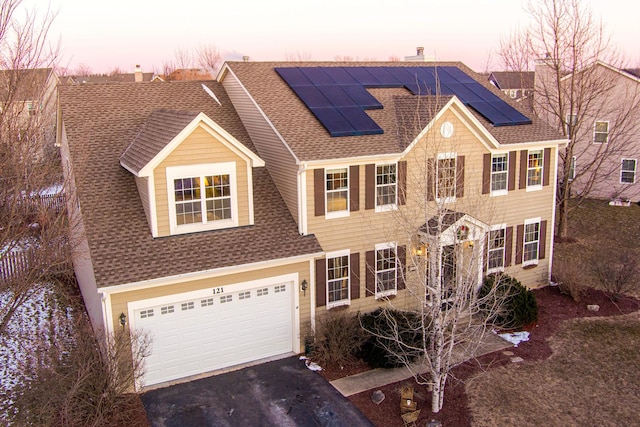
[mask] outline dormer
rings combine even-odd
[[[133,174],[153,237],[158,237],[252,225],[254,224],[252,167],[264,167],[264,161],[230,134],[204,113],[169,110],[157,110],[151,114],[134,140],[120,157],[120,165]]]

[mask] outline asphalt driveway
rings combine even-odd
[[[142,397],[149,421],[153,427],[234,426],[346,426],[374,426],[355,406],[317,373],[310,370],[295,356],[239,370],[147,392]]]

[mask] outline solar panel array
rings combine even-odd
[[[530,124],[531,120],[458,68],[453,66],[434,67],[428,66],[386,67],[382,66],[359,66],[355,67],[307,67],[275,68],[277,72],[329,132],[333,137],[360,135],[382,134],[383,130],[366,114],[365,110],[384,108],[366,89],[368,88],[405,88],[415,95],[455,95],[467,106],[471,107],[496,126],[505,126]]]

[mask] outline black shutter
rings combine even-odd
[[[350,166],[349,171],[350,209],[351,212],[355,212],[359,210],[359,166],[355,165],[356,166]]]
[[[350,256],[350,295],[351,299],[358,299],[360,296],[360,272],[359,253],[351,253]]]
[[[322,258],[323,259],[317,259],[315,263],[316,275],[316,306],[318,307],[326,305],[326,259]]]
[[[365,167],[365,209],[375,209],[376,185],[376,168],[374,164],[366,164]]]
[[[367,251],[366,254],[366,297],[375,296],[376,281],[375,272],[375,251]]]

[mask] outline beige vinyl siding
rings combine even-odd
[[[551,149],[551,159],[550,184],[537,191],[519,190],[516,182],[516,189],[503,196],[482,195],[483,157],[490,149],[478,139],[478,133],[470,131],[468,125],[451,112],[447,112],[434,125],[424,138],[402,160],[407,160],[407,186],[406,205],[399,208],[403,218],[396,211],[378,212],[364,209],[364,195],[366,190],[364,165],[359,165],[359,176],[360,210],[351,213],[345,218],[327,219],[323,216],[315,216],[313,170],[307,171],[307,209],[309,232],[315,234],[324,250],[328,252],[346,249],[360,253],[361,301],[352,301],[352,309],[366,309],[375,306],[374,297],[365,298],[365,252],[374,248],[375,244],[395,241],[403,245],[407,235],[402,230],[403,223],[408,217],[415,230],[437,212],[435,202],[430,202],[426,213],[416,208],[423,205],[421,200],[426,199],[426,169],[427,159],[436,158],[438,153],[454,153],[458,156],[464,156],[464,195],[445,205],[447,209],[465,213],[491,226],[495,224],[505,224],[514,228],[512,264],[506,271],[528,286],[534,287],[547,282],[553,232],[554,182],[555,147]],[[547,221],[545,257],[537,266],[523,269],[521,265],[515,265],[515,228],[527,219],[538,217]],[[516,181],[519,177],[520,157],[520,147],[506,145],[498,151],[517,151],[516,162],[508,166],[516,168]],[[454,125],[454,135],[446,140],[440,134],[440,126],[446,120]],[[394,304],[402,304],[404,291],[400,291]],[[407,247],[407,255],[412,248]]]
[[[266,268],[242,273],[225,275],[207,279],[194,280],[168,285],[114,294],[111,295],[112,319],[114,325],[118,325],[120,313],[128,313],[128,303],[136,301],[211,288],[226,286],[233,288],[233,284],[240,283],[287,274],[298,273],[299,283],[305,280],[312,284],[309,269],[309,262],[300,262],[276,267]],[[301,343],[301,348],[304,348],[304,333],[310,323],[311,313],[311,286],[306,290],[306,294],[298,287],[292,291],[299,293],[299,307]]]
[[[247,162],[213,137],[210,133],[199,127],[180,144],[154,171],[154,176],[156,196],[156,205],[158,220],[158,236],[166,236],[170,234],[166,168],[173,166],[184,166],[209,163],[236,162],[236,177],[238,201],[238,211],[239,226],[249,225],[249,205],[247,167]]]
[[[265,161],[270,174],[294,219],[298,221],[297,165],[294,157],[266,120],[241,86],[233,74],[228,72],[222,83],[225,89],[258,151],[259,156]]]
[[[150,214],[150,203],[148,191],[148,177],[135,177],[135,182],[143,207],[149,226],[151,226]]]

